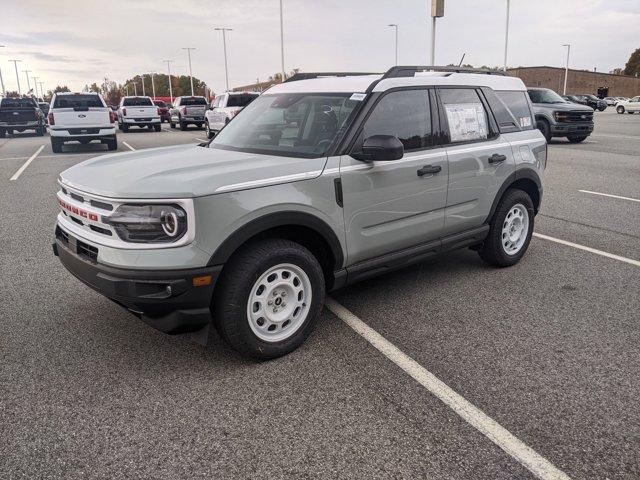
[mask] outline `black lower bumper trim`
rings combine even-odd
[[[215,283],[222,269],[222,265],[197,269],[171,270],[133,270],[110,267],[84,258],[76,253],[60,238],[56,238],[52,248],[66,269],[88,286],[125,308],[153,327],[165,333],[174,334],[196,331],[211,323],[210,305]],[[194,286],[193,278],[211,275],[212,279],[209,285]]]

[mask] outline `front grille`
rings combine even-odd
[[[110,230],[93,225],[90,225],[89,228],[94,231],[108,236],[112,236],[112,232]]]
[[[593,122],[593,112],[573,111],[567,112],[561,112],[557,118],[559,122],[574,123],[589,122]]]
[[[114,207],[110,204],[96,200],[90,200],[89,204],[92,206],[105,210],[112,211]]]
[[[75,193],[71,193],[70,196],[74,199],[80,202],[84,203],[84,198],[82,196]]]
[[[61,191],[58,194],[59,200],[63,202],[68,208],[61,207],[61,211],[65,217],[84,229],[102,235],[109,237],[113,237],[113,232],[110,226],[103,222],[103,218],[115,209],[114,205],[101,199],[92,198],[92,195],[84,192],[75,191],[67,187],[61,187]],[[90,217],[95,213],[95,218]]]

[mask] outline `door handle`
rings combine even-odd
[[[499,163],[504,161],[507,159],[506,155],[498,154],[494,154],[488,158],[488,162],[492,164],[495,163]]]
[[[441,171],[441,166],[426,165],[416,171],[418,176],[423,176],[427,174],[433,174],[437,173]]]

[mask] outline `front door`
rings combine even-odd
[[[404,145],[405,153],[402,159],[390,161],[363,162],[346,155],[341,157],[340,173],[342,182],[345,225],[349,265],[433,240],[441,236],[444,225],[444,209],[446,201],[448,169],[446,152],[433,148],[432,110],[429,89],[424,89],[390,91],[381,98],[363,125],[355,143],[354,150],[358,150],[365,138],[374,135],[396,135]]]

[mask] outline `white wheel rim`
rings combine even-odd
[[[501,243],[504,250],[508,255],[515,255],[521,250],[528,236],[529,222],[529,214],[526,208],[521,204],[516,204],[510,208],[506,216],[503,221],[503,225],[501,235]]]
[[[247,305],[247,316],[251,330],[260,339],[267,342],[278,342],[290,338],[304,323],[309,313],[312,299],[312,292],[311,283],[307,274],[298,266],[291,264],[279,264],[269,269],[260,276],[251,289]]]

